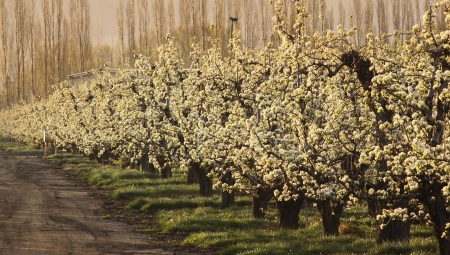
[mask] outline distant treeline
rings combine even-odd
[[[166,36],[170,34],[182,57],[186,67],[189,67],[189,56],[192,44],[197,43],[201,49],[207,50],[211,44],[210,38],[215,38],[225,54],[232,29],[241,31],[243,46],[254,48],[261,47],[270,42],[275,46],[280,42],[279,37],[273,33],[273,3],[279,0],[120,0],[116,13],[118,40],[113,43],[94,43],[91,38],[90,0],[69,0],[69,12],[64,10],[65,6],[64,0],[0,0],[0,109],[8,107],[16,103],[34,98],[47,98],[52,92],[52,85],[65,80],[71,74],[106,67],[114,68],[126,65],[133,65],[134,54],[155,55],[157,47],[166,41]],[[421,20],[420,14],[435,0],[398,0],[394,1],[376,0],[360,0],[344,1],[340,0],[338,4],[333,0],[306,0],[311,23],[305,24],[310,30],[335,29],[338,24],[342,24],[346,27],[357,26],[359,32],[354,36],[360,47],[364,45],[366,32],[372,31],[376,36],[385,33],[392,33],[391,28],[396,27],[408,29]],[[295,23],[296,15],[301,12],[295,8],[295,1],[285,0],[285,8],[288,18],[286,22]]]

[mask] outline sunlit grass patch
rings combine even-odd
[[[239,254],[300,254],[310,255],[321,254],[371,254],[375,255],[388,254],[412,254],[416,255],[435,254],[439,254],[437,249],[436,242],[427,243],[420,245],[415,244],[416,241],[414,237],[410,243],[388,243],[381,245],[377,245],[374,239],[365,237],[346,236],[328,237],[323,235],[320,224],[303,229],[295,230],[263,230],[257,229],[237,230],[217,232],[205,232],[191,233],[182,243],[186,245],[195,245],[201,247],[223,247],[220,254],[224,255]],[[423,249],[431,246],[433,249]]]
[[[0,151],[11,152],[41,152],[41,150],[25,145],[27,144],[16,142],[17,141],[12,141],[8,139],[1,137],[0,138]]]
[[[93,167],[97,166],[96,162],[92,161],[85,157],[81,155],[79,155],[68,153],[64,153],[60,154],[52,154],[47,156],[46,159],[47,159],[54,164],[58,164],[69,165],[75,165],[84,164]]]
[[[437,241],[434,235],[434,231],[433,227],[429,226],[421,225],[411,225],[411,239],[408,245],[412,247],[412,254],[439,254],[439,249]]]
[[[422,255],[427,254],[439,254],[436,240],[433,235],[433,231],[429,226],[412,225],[411,230],[411,239],[409,243],[386,243],[378,246],[375,241],[376,235],[376,228],[375,221],[367,215],[367,208],[363,206],[356,206],[348,209],[342,218],[342,225],[348,225],[355,229],[339,236],[324,236],[320,218],[316,209],[310,207],[308,220],[309,226],[294,230],[284,230],[279,228],[277,220],[262,220],[263,224],[249,224],[244,227],[233,227],[221,229],[218,223],[213,224],[210,220],[202,222],[201,226],[195,227],[198,220],[210,214],[210,209],[199,208],[190,214],[185,210],[173,215],[165,211],[156,218],[164,231],[176,231],[191,230],[190,234],[182,243],[186,245],[193,245],[201,247],[222,247],[221,254],[304,254],[308,255],[319,254],[414,254]],[[226,221],[232,222],[242,218],[253,219],[240,207],[234,207],[232,211],[222,210],[214,215],[213,218],[222,218]],[[300,216],[300,225],[305,226],[305,215],[303,209]]]
[[[221,203],[220,199],[217,197],[206,198],[204,197],[182,197],[178,198],[162,197],[156,197],[152,198],[150,197],[142,198],[144,197],[139,197],[128,204],[127,207],[131,209],[144,210],[161,210],[165,209],[168,210],[188,208],[207,207],[220,207]]]
[[[117,166],[101,166],[97,165],[96,167],[92,169],[88,181],[92,184],[98,186],[113,188],[130,186],[131,185],[135,186],[144,185],[151,183],[151,179],[159,178],[149,173],[142,172],[137,170],[123,169]]]
[[[268,226],[269,222],[262,219],[252,219],[250,211],[239,207],[233,207],[222,209],[207,207],[200,207],[193,209],[169,210],[163,210],[158,213],[156,217],[157,219],[157,229],[163,232],[182,231],[218,231],[238,229],[246,229],[250,230],[256,228],[264,228]]]
[[[133,226],[133,232],[142,233],[155,233],[154,229],[146,227],[139,226],[135,226],[134,228]]]
[[[191,194],[192,195],[198,194],[198,187],[194,185],[176,185],[146,186],[139,186],[130,184],[130,185],[124,186],[116,189],[111,193],[112,197],[116,199],[131,199],[137,197],[159,197],[157,198],[166,197],[172,197],[174,198]]]

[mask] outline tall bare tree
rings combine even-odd
[[[71,11],[70,13],[71,33],[70,33],[75,41],[76,52],[78,56],[72,56],[73,58],[77,58],[73,71],[81,72],[86,70],[90,67],[89,58],[92,48],[92,43],[90,34],[91,30],[90,13],[90,8],[88,0],[70,0],[70,7]]]
[[[16,90],[16,100],[18,101],[25,100],[25,58],[26,50],[28,45],[26,42],[28,34],[27,31],[29,28],[28,22],[29,20],[23,17],[27,17],[34,8],[32,6],[34,2],[27,0],[18,0],[14,2],[14,6],[13,10],[14,16],[14,22],[15,54],[14,58],[16,70],[15,69],[15,74],[16,82],[15,80]]]
[[[373,0],[366,0],[365,3],[364,18],[364,22],[362,23],[364,28],[363,40],[365,41],[365,34],[371,31],[373,32],[373,27],[374,11],[374,7]]]
[[[198,7],[200,10],[200,16],[198,26],[200,27],[201,35],[201,43],[204,51],[205,49],[206,51],[207,44],[207,39],[209,30],[210,31],[207,27],[207,12],[208,14],[207,8],[208,10],[207,1],[205,0],[201,0]]]
[[[363,10],[363,8],[361,0],[353,0],[353,22],[355,22],[356,23],[351,25],[357,25],[359,30],[356,36],[356,41],[357,45],[361,45],[363,36],[365,33],[366,32],[362,29],[364,28],[359,25],[362,24],[363,24],[364,15]]]
[[[383,34],[387,34],[388,30],[387,15],[387,7],[385,1],[386,0],[377,0],[376,7],[377,25],[378,35],[380,38]]]
[[[44,22],[43,31],[44,36],[43,67],[43,71],[44,77],[42,85],[45,99],[48,95],[49,91],[49,87],[53,79],[50,79],[51,73],[54,69],[53,68],[53,52],[54,48],[53,45],[53,41],[51,41],[55,38],[51,35],[55,33],[53,32],[54,24],[54,17],[53,13],[51,9],[52,1],[50,0],[42,0],[42,6],[43,24]]]
[[[122,63],[124,61],[125,51],[125,42],[124,35],[125,37],[124,26],[124,0],[120,0],[118,9],[117,10],[117,17],[118,31],[120,50],[119,57],[120,55],[120,60],[118,60]]]
[[[262,41],[262,45],[264,45],[268,43],[269,34],[270,34],[272,30],[270,29],[271,25],[270,19],[268,19],[266,18],[268,14],[268,5],[266,4],[261,4],[260,7],[260,15],[261,19],[259,23],[261,26],[260,31],[261,35],[260,37]]]
[[[164,0],[153,0],[152,3],[153,3],[152,8],[153,11],[152,14],[154,18],[154,27],[156,31],[156,42],[158,46],[160,45],[164,42],[165,34],[165,18],[164,20],[165,7]],[[183,10],[181,11],[187,11],[185,10],[187,9]]]
[[[128,48],[128,56],[130,60],[130,64],[133,65],[134,61],[133,62],[134,57],[133,56],[136,50],[135,31],[136,22],[135,7],[135,2],[134,0],[130,0],[127,2],[126,9],[126,26],[127,30]]]
[[[319,18],[320,12],[320,1],[316,0],[309,0],[307,1],[308,5],[308,11],[310,12],[311,18],[311,22],[309,27],[309,31],[319,31],[321,27],[321,22]]]
[[[178,15],[180,18],[180,26],[177,32],[179,39],[176,41],[180,42],[178,43],[182,58],[188,63],[187,61],[189,58],[189,54],[192,34],[191,33],[192,26],[191,25],[191,16],[194,14],[190,12],[192,11],[187,11],[185,10],[190,10],[190,0],[180,0],[179,3],[179,10]]]
[[[55,36],[56,54],[55,58],[56,66],[55,71],[57,72],[55,76],[56,78],[57,76],[57,82],[64,80],[66,78],[66,74],[64,72],[64,64],[63,59],[65,51],[63,51],[64,40],[62,40],[63,21],[64,17],[63,4],[63,0],[54,0],[53,5],[54,3],[54,7],[56,18],[55,22],[56,30]]]
[[[8,67],[10,64],[9,60],[10,50],[10,30],[7,28],[10,26],[10,22],[8,18],[8,14],[9,12],[6,0],[0,0],[0,35],[1,51],[2,49],[1,56],[2,56],[0,64],[1,67],[2,89],[4,95],[4,99],[2,105],[4,107],[10,106],[12,102],[11,95],[10,86],[10,82],[9,84],[10,79],[8,75]]]
[[[215,1],[215,20],[214,33],[215,33],[214,37],[218,39],[218,42],[221,48],[222,52],[226,52],[226,48],[228,44],[229,35],[227,33],[227,26],[229,17],[227,17],[226,10],[226,2],[224,2],[228,0],[219,0]]]
[[[175,28],[175,13],[174,0],[167,0],[168,4],[167,12],[168,14],[168,21],[167,19],[168,27],[168,32],[171,33],[172,33]]]
[[[149,42],[150,23],[149,6],[149,2],[146,0],[139,0],[137,10],[138,8],[139,31],[138,38],[140,52],[148,56],[150,47]]]
[[[401,19],[401,14],[402,16],[401,9],[401,2],[400,0],[398,1],[393,1],[391,2],[392,18],[393,28],[395,28],[397,30],[402,31],[403,29]]]
[[[344,26],[346,26],[346,20],[347,18],[346,13],[346,9],[343,4],[342,1],[343,0],[339,0],[338,11],[339,9],[338,18],[338,23]],[[384,0],[380,0],[382,1]]]
[[[29,85],[28,89],[31,96],[30,98],[39,97],[37,93],[36,70],[36,50],[39,46],[38,40],[34,40],[36,35],[36,31],[39,32],[39,22],[35,22],[36,20],[36,14],[33,10],[26,18],[28,19],[27,23],[29,24],[28,35],[27,39],[29,50],[29,65],[30,73],[27,78],[27,82]]]

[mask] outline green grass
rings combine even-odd
[[[2,137],[0,137],[0,151],[11,152],[40,152],[42,151],[35,148],[30,147],[22,143],[14,142],[16,141],[11,141]]]
[[[367,217],[360,217],[361,213],[367,209],[362,207],[355,207],[346,212],[342,219],[342,225],[348,226],[352,229],[350,233],[334,237],[323,236],[323,229],[316,210],[310,209],[309,226],[295,230],[286,230],[278,229],[276,222],[272,221],[257,224],[233,225],[233,227],[224,227],[225,223],[214,223],[208,221],[216,227],[206,226],[200,226],[184,240],[182,244],[204,247],[222,247],[221,254],[352,254],[375,254],[379,255],[390,254],[439,254],[437,244],[431,228],[427,226],[412,226],[410,243],[390,243],[379,245],[375,243],[376,234],[374,221]],[[164,217],[157,218],[165,226],[163,230],[177,231],[189,229],[190,222],[195,222],[200,219],[197,212],[178,214],[184,217],[164,211]],[[224,222],[228,222],[243,218],[250,222],[252,217],[236,212],[243,209],[235,209],[236,215],[229,218]],[[207,215],[212,214],[217,220],[221,217],[216,213],[207,211]],[[221,212],[222,216],[229,215],[228,209]],[[304,227],[304,214],[300,218]]]
[[[125,199],[128,203],[127,208],[135,210],[146,210],[154,214],[155,227],[148,227],[142,226],[135,228],[135,232],[142,232],[157,235],[161,233],[183,233],[187,235],[182,244],[200,247],[219,247],[222,255],[235,254],[342,254],[365,254],[374,255],[397,254],[412,254],[416,255],[439,254],[437,242],[432,228],[428,226],[415,225],[411,226],[411,239],[409,243],[388,243],[380,245],[375,244],[376,234],[376,222],[367,215],[367,208],[362,206],[356,206],[345,209],[341,221],[341,236],[331,237],[324,236],[321,222],[317,209],[309,208],[308,226],[306,226],[305,211],[301,210],[300,221],[300,230],[283,230],[278,227],[277,213],[272,200],[266,219],[252,219],[251,199],[244,195],[236,196],[236,205],[226,209],[220,209],[221,203],[218,192],[212,197],[198,197],[198,185],[185,185],[186,174],[175,169],[173,178],[163,179],[156,175],[114,166],[102,166],[81,156],[68,154],[61,155],[50,155],[47,159],[56,164],[63,163],[63,169],[74,175],[77,179],[86,181],[93,185],[111,189],[111,197],[117,199]],[[15,148],[10,151],[18,150],[23,147],[0,139],[0,148]],[[109,218],[109,214],[102,217]]]
[[[221,209],[209,207],[198,207],[193,209],[189,208],[174,210],[164,210],[159,212],[157,216],[157,228],[163,232],[181,232],[204,231],[210,231],[214,232],[219,231],[231,231],[236,229],[247,230],[262,228],[265,228],[269,226],[269,221],[262,219],[252,219],[250,210],[245,210],[241,207],[233,207],[225,209]]]
[[[128,209],[145,210],[170,210],[188,208],[209,207],[213,207],[217,208],[220,207],[221,203],[218,197],[207,198],[199,197],[181,197],[179,198],[161,197],[152,198],[148,197],[138,197],[128,204]]]

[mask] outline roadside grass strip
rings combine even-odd
[[[356,207],[356,214],[354,209],[344,213],[342,226],[349,226],[354,229],[338,236],[324,236],[322,227],[317,210],[312,209],[309,219],[310,225],[306,228],[301,228],[297,230],[290,230],[278,229],[275,221],[264,221],[260,224],[233,225],[228,228],[224,226],[208,227],[198,227],[203,230],[193,231],[181,244],[203,247],[221,247],[221,255],[242,254],[304,254],[308,255],[323,254],[371,254],[375,255],[402,254],[424,255],[429,254],[439,254],[439,250],[433,235],[433,231],[429,226],[417,225],[411,225],[411,239],[409,243],[386,243],[379,245],[375,244],[376,232],[373,225],[375,220],[367,220],[367,216],[359,218],[360,212],[367,209],[364,207]],[[180,231],[189,226],[190,218],[197,218],[196,213],[189,215],[184,214],[184,220],[165,211],[164,219],[158,218],[159,222],[163,222],[164,230]],[[246,216],[236,212],[235,217],[231,217],[227,220],[235,220]],[[300,217],[300,225],[304,226],[305,217]],[[240,210],[238,207],[233,209]]]
[[[251,231],[255,229],[265,228],[269,226],[270,222],[263,219],[253,219],[250,210],[240,207],[234,206],[226,209],[222,209],[207,207],[188,208],[177,210],[164,210],[159,212],[156,218],[158,222],[156,228],[163,232],[192,232],[205,231],[209,232],[224,231],[230,231],[240,229]]]
[[[0,137],[0,151],[11,152],[41,152],[43,151],[36,148],[33,148],[25,144],[16,142],[2,137]]]

